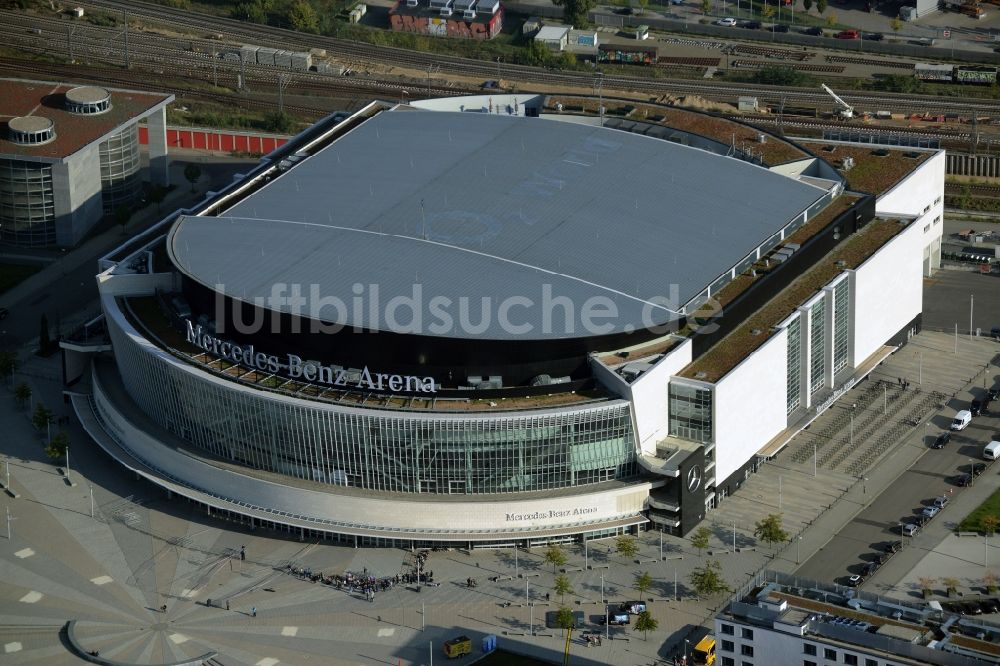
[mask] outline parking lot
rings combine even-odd
[[[968,334],[970,317],[970,301],[971,299],[973,328],[978,328],[982,330],[983,335],[988,335],[991,328],[1000,325],[1000,278],[996,274],[988,275],[962,271],[939,271],[934,277],[925,280],[923,326],[927,330],[953,332],[957,323],[960,334]]]
[[[991,387],[1000,383],[992,341],[983,339],[972,341],[966,339],[964,344],[976,346],[984,357],[993,361],[975,380],[975,385],[946,398],[930,418],[915,426],[902,444],[878,464],[908,466],[896,480],[885,488],[867,488],[866,493],[873,493],[872,501],[843,529],[796,572],[803,577],[849,585],[851,575],[872,575],[867,563],[879,561],[887,543],[902,541],[902,551],[887,562],[875,575],[882,587],[893,588],[925,554],[953,532],[958,522],[979,502],[957,502],[964,495],[985,496],[1000,486],[999,465],[983,459],[983,450],[1000,429],[1000,405],[992,404],[988,413],[978,416],[963,431],[949,432],[949,427],[957,411],[968,408],[971,399],[985,394],[984,385]],[[924,516],[925,509],[932,506],[936,497],[948,498],[947,505],[932,517]],[[928,382],[944,388],[948,382],[925,367]],[[940,434],[951,433],[950,441],[939,449],[931,448]],[[913,536],[907,536],[907,523],[919,528]],[[982,475],[972,479],[962,477],[974,471]],[[923,362],[932,367],[930,352]]]

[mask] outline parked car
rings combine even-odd
[[[981,399],[981,413],[984,415],[988,414],[990,405],[993,399],[988,394]]]
[[[1000,386],[990,388],[988,392],[988,396],[990,400],[995,400],[1000,398]],[[0,312],[0,318],[3,318],[4,314]]]
[[[772,31],[778,33],[785,33],[789,32],[789,27],[785,24],[772,24]]]
[[[922,513],[924,517],[930,518],[934,517],[940,512],[941,508],[937,506],[928,506],[923,508]]]
[[[613,612],[599,619],[598,624],[602,625],[609,624],[613,626],[621,626],[630,624],[630,617],[628,613],[618,612]]]
[[[902,541],[891,541],[883,545],[883,550],[889,554],[898,552],[902,546]]]
[[[737,25],[737,19],[730,17],[725,17],[727,18],[722,18],[716,21],[716,25],[722,26],[733,27]]]
[[[902,533],[906,536],[913,537],[919,530],[919,526],[914,523],[905,523],[901,529]]]
[[[834,36],[838,39],[851,39],[849,40],[859,39],[860,35],[858,31],[854,29],[849,29],[839,32]]]
[[[615,10],[615,13],[626,15],[631,15],[634,13],[634,9],[630,6],[625,6],[627,7],[622,7]]]
[[[1000,604],[994,599],[983,599],[978,601],[980,607],[983,613],[995,613],[1000,612]]]
[[[850,576],[847,584],[852,587],[856,587],[860,585],[864,580],[863,576],[855,574]]]
[[[963,430],[971,423],[972,415],[969,410],[962,410],[957,413],[949,427],[952,431],[959,431]]]
[[[982,610],[979,608],[978,604],[971,602],[961,602],[962,612],[966,615],[975,615],[982,614]]]
[[[933,505],[939,508],[943,508],[947,506],[950,501],[949,497],[945,496],[938,496],[933,501]]]
[[[868,562],[863,568],[862,573],[865,577],[873,575],[878,569],[881,564],[877,561]]]
[[[913,523],[917,525],[918,527],[922,527],[931,521],[931,517],[922,512],[911,519]]]
[[[863,33],[863,39],[871,41],[883,41],[884,37],[884,33],[873,32],[875,33]]]
[[[968,473],[964,473],[957,476],[954,481],[957,486],[965,487],[971,485],[974,476]]]
[[[986,463],[980,462],[976,462],[971,465],[970,470],[971,474],[975,477],[982,475],[985,471],[987,467]]]
[[[951,432],[942,432],[931,445],[931,448],[936,449],[942,449],[949,443],[951,436]]]
[[[747,21],[742,24],[742,27],[746,29],[760,29],[762,25],[760,21],[753,20]]]
[[[818,26],[807,27],[804,31],[803,29],[803,34],[815,36],[823,36],[824,33],[822,28]]]
[[[969,411],[973,417],[980,416],[982,411],[982,401],[978,399],[971,400]]]

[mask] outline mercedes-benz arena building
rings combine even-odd
[[[944,153],[920,151],[888,197],[891,216],[876,215],[876,197],[848,190],[835,165],[808,154],[770,169],[756,155],[687,131],[662,139],[639,127],[602,127],[599,119],[546,113],[545,99],[496,95],[393,106],[376,102],[355,114],[324,119],[225,189],[105,257],[98,277],[110,344],[106,349],[66,344],[66,372],[74,405],[86,429],[111,456],[147,479],[218,514],[276,528],[363,544],[438,543],[496,545],[607,536],[648,526],[685,534],[765,456],[920,327],[921,275],[933,269],[942,225],[922,223],[940,212]]]

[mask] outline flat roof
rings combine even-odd
[[[395,297],[412,297],[417,284],[424,303],[434,297],[472,302],[474,314],[484,297],[495,311],[507,299],[527,297],[534,306],[515,306],[509,320],[530,325],[529,332],[505,330],[495,315],[483,330],[437,332],[426,315],[418,332],[408,317],[403,326],[364,307],[320,310],[319,318],[351,326],[402,333],[490,339],[584,337],[593,333],[565,328],[566,319],[558,308],[546,326],[541,288],[549,284],[552,298],[567,297],[578,310],[595,297],[605,299],[617,316],[601,319],[601,336],[671,322],[678,309],[825,194],[825,190],[748,163],[650,137],[593,126],[500,114],[412,111],[383,113],[371,118],[216,217],[182,216],[171,229],[167,247],[176,266],[194,280],[241,300],[265,299],[269,307],[292,313],[293,306],[267,301],[275,284],[297,284],[350,305],[360,285],[368,295],[376,284],[382,305]]]
[[[36,159],[49,162],[62,159],[96,141],[132,120],[144,116],[156,107],[173,101],[174,95],[105,88],[110,94],[111,109],[104,113],[87,115],[68,112],[65,107],[65,93],[79,86],[74,84],[8,79],[0,79],[0,158]],[[54,122],[55,140],[43,144],[23,145],[9,141],[8,124],[12,118],[33,116],[50,119]]]

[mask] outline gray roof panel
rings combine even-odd
[[[431,297],[492,301],[493,321],[485,330],[438,332],[427,328],[433,319],[425,316],[420,333],[487,338],[586,336],[578,327],[544,326],[543,285],[550,284],[552,297],[567,296],[579,309],[589,297],[605,297],[617,311],[613,332],[669,321],[677,309],[824,194],[823,190],[747,163],[649,137],[579,124],[503,115],[419,111],[381,112],[216,218],[184,217],[171,230],[171,253],[180,268],[206,285],[223,284],[226,292],[239,299],[267,298],[275,284],[299,283],[304,294],[315,284],[319,294],[350,304],[356,285],[378,285],[382,313],[392,296],[412,296],[414,284],[421,284],[424,315]],[[538,307],[513,307],[509,319],[531,324],[530,332],[511,332],[495,320],[499,304],[510,297],[529,297]],[[347,308],[341,323],[409,333],[419,332],[383,316],[373,321],[366,309],[359,313]],[[650,305],[653,297],[670,300],[669,308]]]

